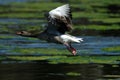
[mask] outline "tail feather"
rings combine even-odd
[[[83,38],[79,38],[75,37],[71,39],[73,40],[71,41],[79,43],[83,41]]]
[[[81,43],[83,40],[83,38],[77,38]]]

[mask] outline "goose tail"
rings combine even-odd
[[[68,35],[62,35],[60,36],[63,41],[66,42],[74,42],[79,43],[83,41],[83,38],[79,38],[74,36]]]
[[[74,40],[75,42],[79,43],[83,41],[83,38],[81,38],[75,37]]]

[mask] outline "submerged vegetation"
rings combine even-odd
[[[120,52],[120,46],[112,46],[114,47],[109,47],[101,49],[104,51],[111,52]]]
[[[66,75],[71,76],[80,76],[82,74],[75,72],[69,72],[67,73],[66,74]]]
[[[46,61],[51,64],[58,64],[62,63],[71,64],[77,64],[90,63],[94,63],[109,64],[118,64],[120,60],[120,56],[9,56],[6,58],[13,60],[11,59],[16,60],[22,61],[20,60],[24,61],[22,60],[27,61],[37,61],[35,60],[40,61]]]
[[[26,48],[22,49],[18,48],[14,48],[16,49],[12,50],[12,52],[19,53],[24,54],[22,55],[26,55],[29,54],[27,55],[34,54],[47,55],[68,55],[69,54],[68,50],[57,49],[53,49],[49,48],[51,49],[47,48],[49,49],[43,48]]]
[[[2,56],[0,56],[0,61],[6,59],[6,57]]]
[[[76,27],[76,28],[81,30],[82,29],[86,30],[84,29],[89,30],[99,30],[97,31],[102,30],[104,30],[102,31],[107,30],[119,30],[120,28],[120,26],[116,25],[109,26],[97,25],[79,25],[77,26]]]

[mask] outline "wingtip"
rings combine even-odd
[[[68,5],[70,4],[66,4],[64,5]]]
[[[70,5],[68,4],[66,4],[64,5],[70,7]]]

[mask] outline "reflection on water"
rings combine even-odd
[[[120,65],[115,66],[117,67],[111,65],[95,64],[43,64],[39,62],[33,62],[31,63],[6,63],[8,64],[2,63],[0,65],[0,80],[98,80],[98,79],[102,80],[105,79],[103,80],[112,79],[119,79],[120,77],[120,71],[119,67]],[[81,75],[68,75],[66,74],[71,72],[74,73],[78,73]]]
[[[32,63],[29,63],[25,64],[0,64],[0,70],[1,74],[0,75],[1,75],[0,79],[3,80],[9,80],[7,79],[12,80],[63,80],[61,79],[68,80],[73,80],[80,79],[87,80],[92,79],[92,80],[96,79],[100,77],[102,73],[100,67],[99,69],[98,65],[94,64],[88,65],[89,64],[77,65],[68,65],[62,64],[54,65],[46,64]],[[79,76],[69,76],[65,74],[69,72],[76,72],[82,74]]]

